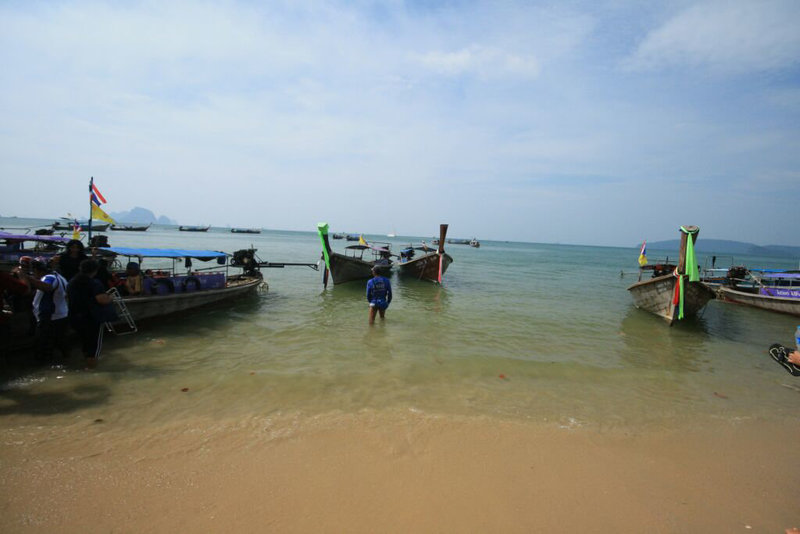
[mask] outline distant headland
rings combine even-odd
[[[698,239],[696,247],[696,251],[706,254],[716,254],[747,255],[773,257],[800,257],[800,247],[795,246],[777,245],[771,245],[761,246],[750,243],[729,240],[711,239]],[[664,241],[648,242],[647,245],[648,249],[658,250],[677,251],[681,242],[677,239]]]
[[[164,215],[157,217],[151,210],[141,207],[135,207],[129,211],[111,212],[109,215],[115,220],[121,223],[139,223],[148,224],[152,223],[168,225],[174,225],[178,223]]]

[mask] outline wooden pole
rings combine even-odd
[[[438,250],[439,258],[438,279],[438,283],[442,283],[443,269],[444,245],[448,226],[448,224],[440,224],[440,232]]]

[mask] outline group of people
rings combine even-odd
[[[78,335],[87,366],[92,368],[96,365],[102,346],[104,323],[114,319],[113,297],[106,292],[112,281],[104,260],[97,260],[88,256],[82,241],[70,240],[64,252],[48,260],[42,257],[32,258],[27,256],[20,258],[19,265],[3,278],[4,291],[20,302],[29,302],[32,324],[36,335],[35,354],[39,363],[52,363],[55,349],[60,351],[62,358],[68,359],[70,351],[67,333],[70,328]],[[140,279],[137,291],[141,291]],[[29,310],[16,310],[23,313]]]

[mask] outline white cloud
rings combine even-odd
[[[457,51],[451,52],[442,52],[436,51],[418,55],[414,57],[421,65],[437,73],[448,75],[460,75],[473,74],[483,78],[489,78],[506,75],[529,77],[534,77],[539,74],[540,69],[538,60],[531,55],[523,56],[507,52],[496,48],[477,45],[472,45]]]
[[[735,0],[704,2],[687,8],[647,35],[626,63],[626,67],[636,70],[656,69],[671,66],[699,66],[730,72],[764,71],[794,66],[800,62],[800,2],[793,0]]]

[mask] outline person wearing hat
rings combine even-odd
[[[373,278],[368,281],[367,285],[366,294],[369,305],[369,325],[374,324],[376,309],[379,314],[381,319],[385,319],[385,312],[392,300],[392,291],[390,281],[385,277],[381,275],[378,266],[373,266],[372,270]]]
[[[30,286],[36,290],[32,305],[33,313],[37,323],[36,330],[36,359],[40,362],[51,362],[55,346],[57,346],[65,360],[69,355],[69,349],[66,339],[68,308],[66,297],[67,289],[67,281],[59,274],[49,269],[45,258],[40,257],[31,262],[32,275],[29,280]]]

